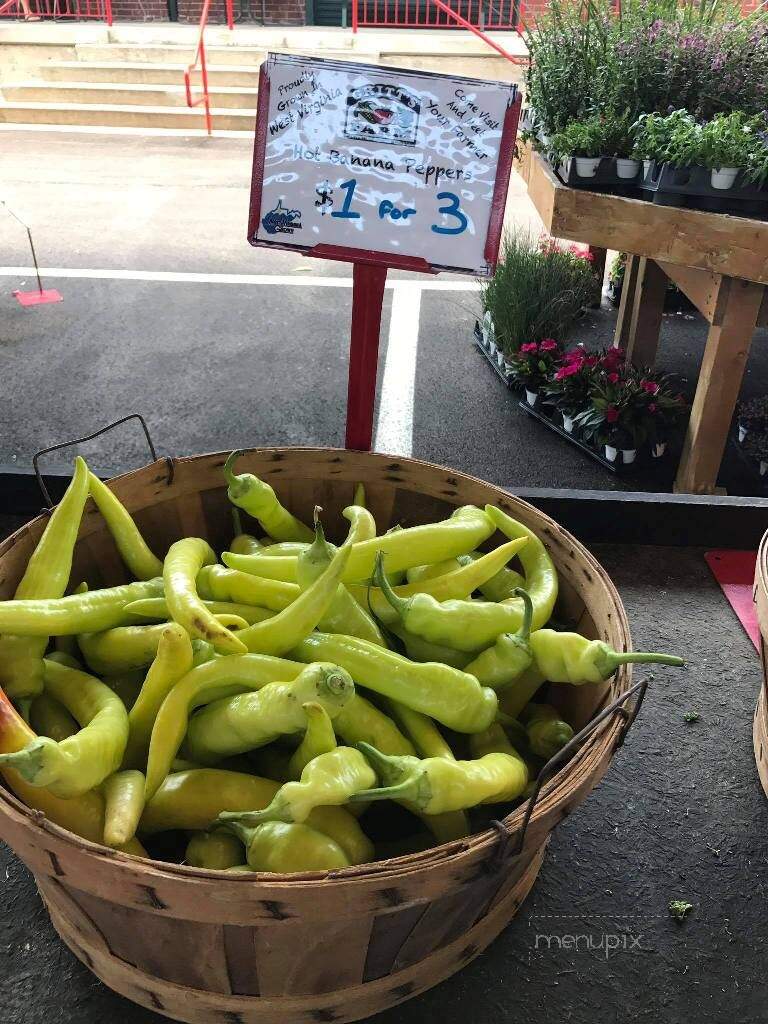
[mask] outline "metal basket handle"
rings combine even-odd
[[[82,437],[64,441],[47,447],[38,451],[33,455],[32,462],[38,485],[43,496],[46,506],[46,511],[50,511],[52,504],[51,497],[42,477],[39,467],[39,461],[42,456],[61,449],[87,442],[130,420],[137,420],[141,426],[151,457],[152,463],[158,461],[157,452],[144,417],[138,413],[131,413],[107,424],[94,432]],[[173,458],[166,457],[168,468],[167,484],[172,484],[174,469]]]
[[[624,718],[624,723],[613,750],[622,746],[630,729],[638,714],[648,686],[648,680],[643,680],[635,684],[619,696],[600,712],[543,766],[537,776],[533,791],[528,801],[518,839],[514,849],[509,851],[511,835],[505,822],[494,820],[490,824],[498,832],[500,841],[493,859],[494,862],[519,855],[523,849],[526,835],[541,789],[557,767],[568,758],[579,745],[592,734],[599,724],[612,715],[617,714]],[[627,711],[624,705],[635,694],[639,694],[631,710]]]

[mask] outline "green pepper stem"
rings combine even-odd
[[[46,748],[53,742],[39,737],[30,742],[27,746],[17,751],[0,754],[0,766],[14,769],[29,783],[34,784],[36,778],[42,769]]]
[[[513,592],[514,595],[522,599],[524,607],[522,624],[516,635],[520,641],[527,644],[530,638],[533,613],[533,605],[529,594],[524,588],[516,587]]]
[[[242,526],[242,520],[240,510],[237,506],[232,506],[231,512],[233,524],[234,536],[237,537],[241,535],[243,531]]]
[[[223,469],[223,473],[228,486],[235,486],[238,482],[238,478],[233,472],[232,467],[237,459],[243,454],[243,450],[239,449],[236,449],[229,455],[224,464]]]
[[[376,801],[388,799],[395,800],[414,800],[418,793],[419,785],[419,777],[414,775],[394,785],[366,790],[359,791],[348,798],[348,803]]]
[[[364,756],[374,769],[379,777],[385,781],[391,781],[395,778],[400,778],[402,774],[402,769],[400,769],[396,758],[391,755],[386,755],[370,744],[364,741],[360,741],[354,745]]]
[[[624,653],[612,652],[607,655],[607,660],[614,664],[614,670],[621,665],[633,663],[644,664],[649,663],[661,664],[678,667],[685,666],[685,661],[681,657],[654,652],[632,652]]]
[[[247,849],[253,836],[253,828],[248,826],[242,821],[238,819],[254,812],[243,812],[240,815],[235,812],[222,812],[216,822],[211,825],[208,830],[211,834],[220,831],[226,831],[231,833],[241,840]],[[230,816],[233,820],[229,820]]]
[[[403,621],[407,613],[410,602],[408,599],[404,599],[395,594],[386,576],[383,566],[383,554],[380,550],[376,558],[373,580],[376,585],[382,592],[389,603],[395,610]]]
[[[231,828],[252,829],[266,821],[284,821],[289,820],[281,810],[279,802],[274,799],[267,807],[259,811],[221,812],[218,816],[216,823]],[[239,831],[237,836],[242,837]]]

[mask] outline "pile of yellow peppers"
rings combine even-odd
[[[49,521],[12,599],[0,604],[0,770],[10,790],[53,821],[81,836],[136,856],[170,856],[199,868],[259,872],[328,871],[460,838],[481,826],[483,805],[509,805],[526,795],[532,776],[573,737],[572,727],[539,694],[548,681],[578,685],[603,681],[625,662],[683,663],[673,655],[616,653],[604,643],[549,627],[558,594],[557,573],[537,535],[496,507],[462,506],[445,521],[379,533],[360,486],[344,513],[348,536],[338,548],[326,540],[318,508],[312,527],[287,511],[270,485],[250,474],[234,474],[235,451],[223,467],[237,532],[220,560],[203,537],[179,538],[160,559],[112,491],[78,457],[71,483]],[[88,497],[95,502],[135,583],[97,589],[71,577],[75,542]],[[498,531],[505,541],[488,552],[478,550]],[[241,513],[254,524],[243,532]]]

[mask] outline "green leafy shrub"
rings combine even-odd
[[[589,259],[573,250],[563,250],[551,240],[539,242],[522,232],[505,235],[501,256],[494,275],[484,286],[482,292],[483,311],[490,311],[496,334],[496,342],[507,356],[514,355],[523,343],[563,337],[583,310],[599,298],[600,287]]]
[[[551,140],[551,149],[556,158],[560,160],[570,157],[628,156],[632,149],[631,126],[627,117],[605,116],[597,113],[583,120],[571,122],[567,127],[553,136]]]

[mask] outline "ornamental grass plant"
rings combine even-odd
[[[523,344],[563,337],[582,312],[599,297],[600,287],[589,258],[578,249],[563,249],[550,239],[539,240],[524,232],[518,231],[505,234],[501,256],[494,275],[482,288],[483,312],[490,312],[495,330],[496,342],[507,357],[514,356]]]

